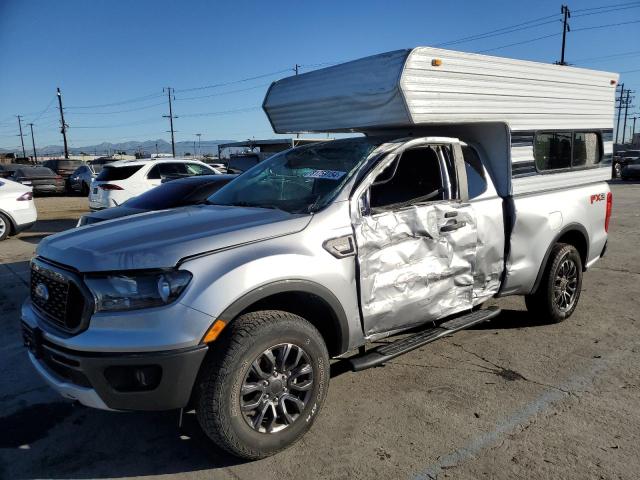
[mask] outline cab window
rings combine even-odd
[[[419,203],[442,200],[444,199],[443,177],[441,171],[437,150],[432,147],[422,147],[405,151],[382,172],[378,175],[369,190],[369,205],[372,213],[377,213],[396,210]]]

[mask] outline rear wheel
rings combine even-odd
[[[11,229],[11,225],[8,219],[4,214],[0,213],[0,241],[5,240],[9,235]]]
[[[329,381],[329,358],[323,339],[315,327],[299,316],[284,311],[259,311],[243,315],[231,323],[215,343],[201,370],[196,395],[196,409],[199,422],[205,433],[221,448],[239,457],[250,459],[266,457],[286,448],[298,440],[312,425],[325,399]]]
[[[536,315],[544,316],[554,322],[560,322],[571,316],[577,306],[581,292],[582,276],[582,261],[576,248],[571,245],[559,243],[553,247],[541,282],[535,294],[525,296],[525,301],[528,311]]]
[[[89,186],[84,182],[82,182],[81,191],[81,195],[84,196],[88,196],[89,194]]]

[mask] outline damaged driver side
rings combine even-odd
[[[408,142],[404,148],[382,159],[357,190],[356,196],[359,207],[354,219],[360,275],[360,297],[365,333],[370,337],[417,325],[472,308],[473,280],[477,240],[475,216],[470,205],[461,200],[466,198],[466,174],[458,141],[453,139],[440,140],[436,143],[418,139]]]

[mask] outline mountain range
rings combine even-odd
[[[84,153],[91,155],[106,155],[118,152],[125,152],[128,154],[134,154],[141,151],[149,154],[156,153],[171,153],[171,143],[161,139],[156,140],[136,141],[132,141],[117,143],[104,142],[99,144],[79,147],[69,147],[69,153],[76,155]],[[233,142],[235,140],[202,140],[199,149],[196,141],[197,154],[211,154],[215,155],[218,153],[217,144]],[[42,156],[61,155],[63,151],[63,147],[59,145],[52,145],[43,147],[37,147],[37,154]],[[176,142],[176,155],[181,156],[187,153],[194,154],[194,141],[183,141],[181,142]],[[14,151],[0,148],[0,153],[8,153]],[[28,155],[32,154],[32,150],[25,145]]]

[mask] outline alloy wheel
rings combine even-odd
[[[283,430],[298,420],[310,399],[314,382],[314,370],[309,356],[304,349],[297,345],[289,343],[284,343],[270,347],[260,354],[251,364],[242,384],[240,395],[240,406],[243,417],[251,428],[262,433],[275,433]]]
[[[577,296],[578,272],[575,262],[569,258],[565,258],[562,262],[556,274],[554,281],[554,303],[561,312],[567,312],[573,307]]]

